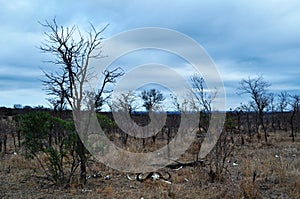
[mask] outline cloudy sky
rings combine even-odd
[[[272,85],[269,89],[273,92],[279,92],[283,90],[293,93],[299,91],[300,77],[300,2],[296,0],[282,1],[274,0],[256,1],[206,1],[188,0],[182,1],[152,0],[110,1],[106,0],[96,1],[91,0],[79,2],[66,0],[40,1],[36,0],[26,1],[13,0],[9,1],[0,0],[0,32],[1,36],[0,41],[0,106],[6,106],[11,107],[15,104],[30,105],[30,106],[43,105],[47,106],[46,95],[40,80],[42,76],[41,69],[47,69],[51,67],[43,62],[51,57],[41,53],[38,47],[45,38],[43,33],[45,30],[38,22],[52,19],[56,17],[58,23],[66,26],[77,25],[83,29],[88,29],[90,21],[98,29],[110,23],[103,35],[106,38],[127,30],[144,27],[159,27],[172,29],[180,32],[190,37],[202,45],[215,63],[225,86],[227,99],[227,108],[235,108],[239,103],[248,99],[237,95],[236,90],[240,79],[262,74]],[[123,59],[122,65],[145,64],[149,62],[162,62],[169,65],[178,65],[178,58],[170,59],[174,57],[160,52],[153,57],[153,52],[141,52],[135,60],[133,55]]]

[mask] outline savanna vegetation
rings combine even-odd
[[[205,198],[300,198],[300,139],[299,134],[300,126],[300,94],[292,94],[285,91],[278,93],[269,93],[270,83],[262,75],[241,80],[237,88],[237,95],[247,95],[250,100],[225,112],[225,121],[216,143],[211,151],[204,157],[198,157],[204,139],[209,135],[209,123],[214,111],[213,106],[218,90],[208,90],[204,78],[197,74],[190,78],[191,86],[190,95],[181,103],[174,96],[169,97],[157,88],[122,93],[112,101],[111,96],[112,90],[110,86],[126,73],[119,67],[105,70],[98,90],[87,94],[83,89],[82,84],[91,77],[87,69],[90,60],[103,57],[101,53],[102,33],[106,27],[99,31],[92,26],[85,36],[76,27],[66,28],[59,26],[54,19],[44,23],[46,41],[40,47],[42,52],[51,54],[54,58],[49,62],[53,64],[54,72],[44,71],[43,82],[51,108],[31,107],[0,108],[0,160],[0,198],[7,198]],[[135,153],[154,151],[170,143],[173,139],[177,139],[177,134],[183,114],[197,113],[200,119],[197,126],[194,141],[181,157],[156,172],[142,173],[127,173],[115,170],[96,160],[85,147],[77,131],[78,124],[72,119],[84,105],[95,111],[99,123],[108,138],[117,146]],[[175,111],[168,112],[164,126],[154,135],[140,138],[122,131],[114,119],[112,112],[121,112],[128,113],[133,121],[140,126],[145,126],[151,122],[151,117],[161,114],[166,99],[172,100]],[[109,107],[110,111],[103,112],[104,105]],[[190,133],[191,129],[185,128],[186,134]],[[126,160],[120,160],[120,164],[125,164]],[[137,111],[143,108],[143,112]]]

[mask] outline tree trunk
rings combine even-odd
[[[7,135],[4,135],[4,141],[3,139],[4,149],[4,153],[8,152],[7,151]]]
[[[21,147],[21,130],[18,129],[17,132],[18,142],[18,146]]]
[[[264,132],[265,142],[268,142],[266,127],[265,128],[264,121],[263,112],[264,111],[260,110],[259,115],[260,121],[260,125],[261,123]]]
[[[294,122],[295,111],[293,111],[292,114],[290,121],[291,129],[291,133],[292,141],[294,142],[295,141],[294,130],[294,124],[293,120]]]
[[[77,137],[77,152],[79,156],[80,160],[80,181],[82,184],[86,184],[86,163],[85,148],[78,134]]]

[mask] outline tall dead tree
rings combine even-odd
[[[268,141],[267,130],[266,126],[264,122],[264,112],[265,112],[269,102],[269,95],[267,92],[268,87],[272,85],[268,82],[269,81],[264,80],[263,76],[259,76],[255,78],[242,79],[240,83],[239,82],[240,86],[237,93],[240,95],[246,94],[250,95],[251,99],[252,99],[254,108],[256,111],[258,115],[260,125],[261,125],[264,132],[265,141],[267,142]]]
[[[200,112],[200,119],[199,126],[200,132],[204,133],[206,136],[210,136],[206,133],[212,133],[208,131],[209,125],[212,113],[213,113],[213,103],[217,96],[217,89],[215,88],[209,89],[206,84],[204,78],[197,74],[196,74],[191,77],[192,90],[190,91],[195,99],[193,103],[197,106],[197,108]],[[221,177],[225,169],[225,164],[227,159],[232,152],[234,148],[234,144],[232,144],[232,140],[230,137],[231,132],[226,132],[228,131],[223,130],[218,138],[217,142],[211,151],[208,155],[209,169],[209,173],[210,181],[213,182],[216,180],[221,180]],[[233,128],[233,124],[228,119],[225,123],[225,128]],[[198,152],[200,151],[202,140],[198,138]],[[199,154],[197,153],[195,158],[195,162],[198,163],[199,161]],[[200,138],[204,136],[200,135]],[[211,131],[216,131],[212,129]]]
[[[198,133],[204,133],[205,135],[208,131],[209,123],[211,112],[212,110],[211,105],[216,95],[216,92],[211,92],[207,89],[204,78],[196,74],[191,77],[191,81],[192,87],[191,92],[194,99],[192,99],[193,102],[196,107],[200,112],[200,114],[199,129],[203,129],[198,131],[200,132]],[[198,140],[198,150],[196,151],[200,151],[201,145],[202,140]],[[198,153],[197,153],[195,158],[195,162],[198,162],[199,158]],[[198,135],[198,137],[203,137],[203,135]]]
[[[45,36],[46,38],[44,43],[40,47],[41,51],[53,55],[54,59],[49,62],[58,67],[55,73],[45,72],[45,79],[43,82],[49,94],[57,98],[60,104],[60,109],[65,102],[76,112],[81,110],[83,101],[84,90],[83,83],[91,78],[92,74],[88,74],[88,66],[91,59],[97,59],[103,57],[101,49],[103,38],[100,36],[107,27],[106,26],[98,32],[92,24],[91,29],[85,36],[81,34],[79,28],[75,26],[69,27],[59,26],[54,18],[52,21],[46,21],[40,24],[46,29]],[[94,107],[97,108],[101,104],[100,101],[106,99],[103,96],[106,86],[110,83],[114,83],[117,77],[121,76],[124,74],[121,68],[117,68],[112,70],[105,70],[103,74],[104,76],[101,87],[98,92],[94,93],[93,94],[95,104]],[[77,140],[76,152],[79,156],[81,168],[80,173],[81,182],[86,183],[86,165],[87,157],[85,148],[78,135]]]

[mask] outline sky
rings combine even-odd
[[[43,75],[42,70],[52,70],[57,66],[51,66],[44,61],[51,59],[51,55],[43,54],[38,48],[45,39],[44,28],[38,23],[56,18],[58,24],[65,26],[77,25],[81,30],[88,30],[90,22],[98,29],[110,24],[103,34],[103,38],[109,38],[116,34],[136,28],[153,27],[168,28],[182,33],[196,41],[204,48],[215,64],[225,87],[226,95],[226,109],[235,108],[242,102],[247,102],[249,97],[237,95],[237,88],[241,79],[261,75],[271,83],[270,92],[278,93],[283,90],[293,93],[299,93],[300,77],[300,1],[294,0],[284,1],[274,0],[257,1],[235,1],[231,0],[219,1],[214,0],[210,1],[187,0],[183,1],[151,0],[118,0],[112,1],[106,0],[96,1],[92,0],[86,1],[55,0],[51,1],[25,0],[16,0],[8,1],[0,0],[0,19],[1,23],[0,30],[0,106],[12,107],[16,104],[35,106],[40,105],[49,106],[46,93],[41,82]],[[162,52],[143,51],[121,58],[118,63],[124,66],[125,72],[132,66],[154,62],[166,64],[185,70],[185,66],[178,57]]]

